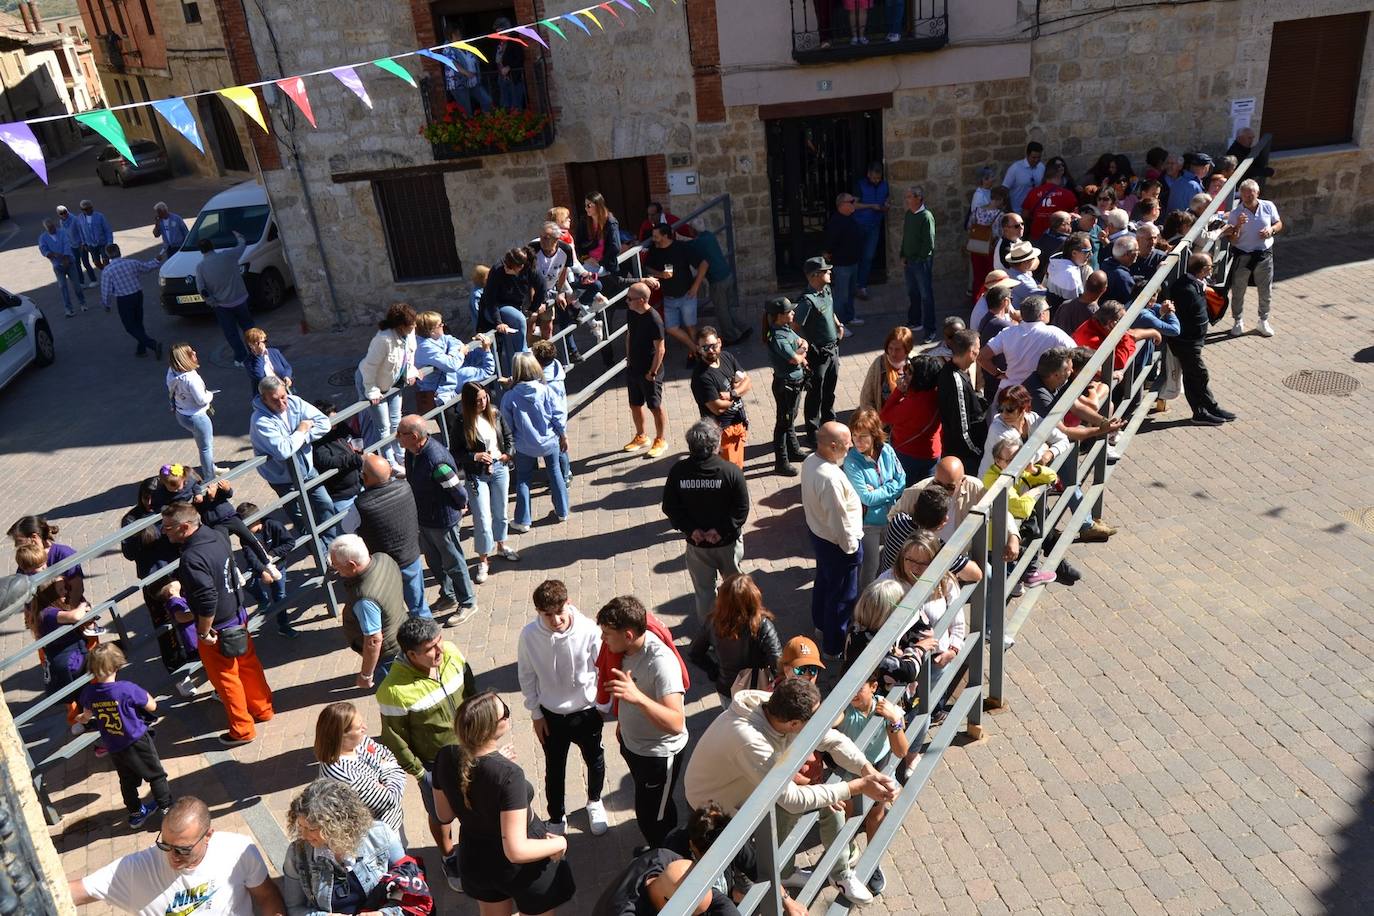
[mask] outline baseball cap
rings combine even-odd
[[[1184,154],[1183,161],[1184,167],[1205,166],[1210,167],[1214,164],[1212,158],[1206,152],[1190,152]]]
[[[808,275],[823,271],[832,269],[832,265],[826,261],[824,257],[812,257],[805,262],[804,269]]]
[[[784,669],[796,665],[814,665],[822,669],[826,667],[824,663],[819,649],[816,644],[811,638],[804,636],[795,636],[785,644],[781,655],[780,664]]]
[[[786,297],[776,297],[767,301],[765,308],[766,314],[770,316],[775,316],[796,310],[794,304]]]

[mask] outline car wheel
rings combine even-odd
[[[35,348],[35,364],[39,366],[49,366],[55,361],[55,348],[53,335],[50,327],[45,320],[39,320],[34,326]]]
[[[275,269],[269,268],[260,275],[258,283],[258,302],[262,308],[270,310],[278,308],[284,303],[286,296],[286,289],[283,279]]]

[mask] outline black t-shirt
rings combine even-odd
[[[665,338],[664,323],[655,309],[651,308],[641,315],[632,309],[627,312],[627,370],[635,372],[642,376],[652,368],[655,358],[657,342]],[[663,367],[660,363],[660,374]]]
[[[493,870],[518,869],[506,859],[501,839],[501,812],[522,809],[527,813],[527,837],[539,839],[547,837],[547,826],[528,809],[533,797],[533,788],[518,765],[498,752],[479,758],[472,770],[468,790],[471,805],[465,802],[459,777],[463,753],[457,744],[444,746],[437,754],[433,770],[434,785],[443,791],[462,828],[464,856],[481,856],[485,865]]]
[[[649,267],[655,271],[660,271],[668,264],[673,265],[673,277],[659,280],[664,296],[678,298],[686,296],[693,282],[693,270],[701,260],[687,243],[675,240],[666,248],[650,247],[648,254]]]
[[[739,422],[747,422],[743,401],[735,401],[722,413],[714,414],[706,407],[707,402],[720,399],[720,392],[731,390],[735,373],[742,370],[732,353],[721,351],[718,367],[706,366],[701,360],[697,360],[691,383],[691,389],[702,417],[713,417],[723,428]]]
[[[833,265],[843,267],[856,265],[861,258],[865,239],[865,232],[852,215],[846,216],[834,212],[827,223],[824,236],[825,250],[829,252]]]
[[[1027,378],[1023,383],[1031,397],[1032,404],[1031,409],[1042,418],[1046,416],[1057,399],[1057,393],[1048,389],[1037,372]]]

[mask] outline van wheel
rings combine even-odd
[[[286,299],[286,289],[284,281],[278,272],[272,268],[268,268],[260,276],[258,282],[258,302],[262,308],[270,310],[280,307]]]
[[[55,360],[55,349],[54,340],[51,329],[45,320],[39,320],[35,325],[34,332],[36,349],[35,364],[41,367],[50,366]]]

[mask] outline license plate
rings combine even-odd
[[[185,304],[200,303],[204,302],[204,298],[198,294],[192,294],[186,295],[177,296],[175,301],[179,304]]]

